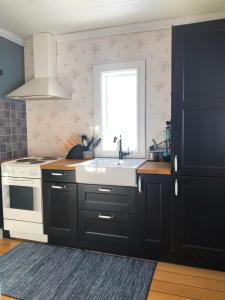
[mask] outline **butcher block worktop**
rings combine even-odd
[[[171,175],[171,165],[170,163],[162,162],[152,162],[146,161],[142,166],[137,169],[137,173],[140,174],[156,174],[167,175]],[[86,160],[72,159],[60,159],[55,161],[41,165],[41,169],[46,170],[63,170],[67,171],[68,170],[75,170],[76,168],[76,164],[80,163],[85,161]]]
[[[55,161],[41,165],[41,169],[46,170],[62,170],[67,171],[72,170],[72,171],[76,169],[76,164],[80,163],[85,161],[86,160],[74,159],[60,159]]]
[[[167,175],[171,175],[171,163],[165,162],[154,162],[146,161],[142,166],[137,169],[137,173],[140,174],[152,174]]]

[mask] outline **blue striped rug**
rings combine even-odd
[[[109,300],[146,299],[149,286],[156,266],[155,262],[118,256],[97,253],[64,247],[24,242],[19,245],[9,252],[0,257],[0,279],[2,294],[20,299],[59,300],[73,299],[84,300],[101,300],[105,299]]]

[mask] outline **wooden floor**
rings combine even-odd
[[[148,300],[189,300],[193,299],[208,300],[225,300],[225,273],[221,272],[197,268],[183,266],[160,262],[159,262],[156,269],[147,299]],[[16,240],[5,240],[0,240],[0,255],[4,254],[8,251],[12,249],[22,241]],[[3,296],[1,300],[8,300],[13,298]]]

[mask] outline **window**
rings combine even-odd
[[[95,122],[96,130],[102,138],[101,148],[99,147],[97,155],[100,156],[107,156],[109,157],[118,156],[117,145],[113,141],[114,136],[122,136],[123,150],[126,151],[129,147],[130,157],[145,157],[145,61],[135,61],[135,62],[115,64],[109,64],[94,66],[94,79],[95,101]]]

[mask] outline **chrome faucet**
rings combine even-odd
[[[128,150],[127,152],[124,152],[122,149],[122,136],[120,135],[119,139],[115,136],[113,140],[113,141],[115,144],[118,140],[119,144],[119,159],[123,159],[124,157],[129,155],[130,154],[129,151],[129,147]]]

